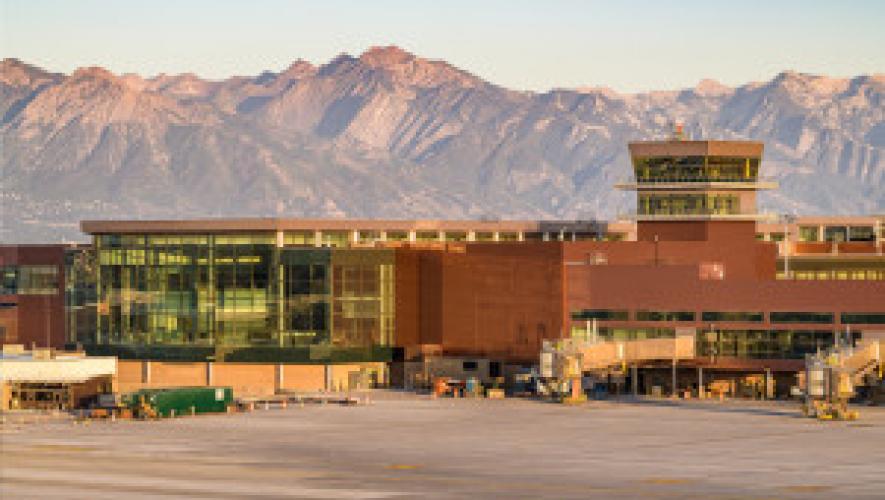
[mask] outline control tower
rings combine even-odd
[[[637,221],[638,240],[704,240],[719,232],[746,232],[755,235],[755,221],[771,217],[757,213],[755,192],[776,187],[776,183],[759,181],[759,172],[763,150],[763,143],[749,141],[677,140],[633,142],[629,144],[635,182],[619,184],[617,188],[637,191],[637,211],[633,216]]]

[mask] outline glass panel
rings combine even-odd
[[[698,356],[712,356],[767,359],[773,358],[788,359],[802,358],[807,354],[813,353],[820,349],[832,345],[834,336],[832,331],[750,330],[715,330],[700,333],[696,338],[696,348]]]
[[[285,246],[315,246],[315,231],[286,231],[283,236]]]
[[[390,345],[393,340],[394,330],[394,274],[393,269],[394,253],[388,250],[366,251],[359,252],[335,252],[332,256],[331,266],[332,280],[331,336],[330,341],[332,345],[343,347],[368,347],[374,345]]]
[[[251,245],[256,244],[271,245],[275,245],[276,241],[275,234],[266,233],[268,234],[242,234],[220,235],[215,235],[215,243],[219,245]],[[152,244],[160,244],[159,241],[155,243],[149,242]],[[180,241],[176,241],[175,244],[180,244]],[[169,237],[166,241],[170,241]]]
[[[825,226],[824,236],[826,242],[842,242],[847,241],[847,228],[844,226]]]
[[[635,179],[640,183],[655,182],[752,182],[758,179],[759,158],[753,158],[710,156],[663,157],[633,158]]]
[[[387,241],[392,241],[396,242],[403,241],[409,241],[409,235],[408,231],[392,230],[394,231],[386,231],[386,237]]]
[[[369,230],[361,230],[358,234],[360,244],[361,243],[372,243],[377,241],[381,241],[381,231]]]
[[[708,215],[739,214],[739,199],[737,195],[713,194],[674,194],[652,193],[640,193],[638,197],[638,214],[643,215]]]
[[[709,322],[764,322],[764,314],[761,312],[705,312],[702,313],[702,321]]]
[[[849,227],[848,236],[850,241],[875,241],[875,235],[874,230],[872,226],[853,226]]]
[[[11,265],[0,267],[0,291],[0,295],[13,295],[17,293],[18,287],[17,266]]]
[[[693,312],[653,311],[640,310],[636,312],[636,321],[665,321],[690,322],[695,320],[695,313]]]
[[[587,309],[583,310],[572,312],[572,320],[590,320],[594,319],[601,320],[624,321],[628,320],[628,311],[624,310],[592,310]]]
[[[49,265],[7,265],[0,268],[0,294],[5,295],[54,295],[60,293],[60,285],[58,267]]]
[[[816,242],[820,240],[820,232],[818,226],[801,226],[799,229],[799,240],[805,242]]]
[[[542,232],[526,232],[525,234],[524,232],[524,237],[525,241],[542,241],[544,238],[544,233]]]
[[[321,245],[328,247],[345,247],[349,245],[351,232],[349,231],[321,231]]]
[[[619,341],[640,340],[664,338],[675,338],[675,329],[671,328],[622,328],[598,327],[597,330],[599,339],[607,341]],[[591,338],[592,332],[587,331],[586,325],[582,326],[573,326],[571,332],[573,336],[584,338]]]
[[[832,323],[834,318],[833,313],[811,312],[771,312],[770,315],[772,323]]]
[[[445,231],[445,240],[454,242],[467,241],[467,231]]]
[[[878,313],[841,313],[841,322],[844,324],[885,324],[885,313],[880,312]]]
[[[416,231],[416,241],[425,242],[430,242],[439,241],[439,231]]]

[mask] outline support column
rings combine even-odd
[[[765,368],[764,382],[763,395],[763,400],[765,400],[773,398],[773,391],[770,391],[772,383],[772,379],[771,372],[770,368]]]
[[[703,367],[699,366],[698,369],[698,393],[699,399],[703,399],[705,391],[704,386]]]
[[[671,390],[673,398],[678,398],[677,379],[677,359],[674,357],[672,361],[672,385]]]
[[[211,387],[214,383],[213,362],[212,363],[211,361],[206,363],[206,385]]]
[[[327,363],[324,367],[324,375],[325,381],[324,385],[326,391],[330,391],[334,390],[333,383],[333,379],[332,366]]]
[[[277,339],[279,347],[283,347],[285,337],[284,332],[286,331],[285,324],[285,267],[281,262],[281,252],[284,245],[284,235],[283,231],[277,231],[277,244],[272,257],[272,261],[269,265],[271,269],[275,271],[275,286],[276,294],[274,312],[276,316],[276,329]],[[274,275],[272,272],[269,277],[273,279]]]
[[[634,364],[631,368],[631,378],[632,392],[633,396],[638,396],[639,391],[638,386],[639,388],[638,379],[638,367]]]

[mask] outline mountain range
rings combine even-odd
[[[730,87],[708,79],[684,90],[624,94],[605,88],[557,89],[542,93],[512,90],[498,86],[442,61],[425,59],[393,46],[372,48],[357,57],[343,54],[320,67],[299,59],[283,71],[211,81],[192,74],[154,76],[118,75],[99,67],[80,68],[69,75],[51,72],[13,58],[0,61],[0,199],[2,242],[53,242],[85,239],[77,227],[80,219],[137,218],[141,219],[245,216],[304,217],[611,219],[632,209],[633,197],[612,187],[630,175],[627,141],[668,137],[678,121],[690,138],[761,140],[766,144],[762,174],[779,182],[781,188],[760,197],[764,211],[802,215],[885,213],[885,74],[838,78],[785,71],[768,81]]]

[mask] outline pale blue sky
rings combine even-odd
[[[851,1],[776,0],[692,1],[528,1],[516,0],[382,1],[177,0],[125,1],[91,0],[1,0],[0,57],[15,57],[52,70],[69,72],[79,66],[102,65],[117,73],[134,72],[147,76],[190,71],[209,78],[257,74],[264,70],[278,71],[299,57],[320,64],[343,52],[359,54],[369,46],[395,44],[426,58],[444,59],[497,84],[517,89],[546,90],[555,87],[608,86],[622,92],[690,87],[702,78],[714,78],[730,85],[767,79],[784,69],[840,76],[885,72],[885,0]]]

